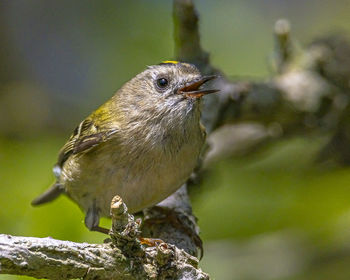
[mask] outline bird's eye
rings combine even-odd
[[[163,89],[167,87],[169,83],[167,79],[165,78],[160,78],[158,79],[157,80],[157,86],[162,89]]]

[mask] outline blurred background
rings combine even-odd
[[[95,1],[88,4],[84,1],[4,0],[0,6],[0,139],[0,232],[15,235],[57,238],[80,242],[100,242],[105,238],[98,233],[88,232],[83,223],[83,214],[75,204],[63,197],[43,207],[31,208],[30,201],[50,185],[54,179],[51,170],[60,148],[78,123],[94,109],[108,99],[122,84],[149,65],[173,58],[172,1]],[[204,257],[200,266],[215,279],[245,279],[250,280],[279,279],[283,280],[322,279],[350,279],[350,168],[342,166],[323,167],[315,164],[315,158],[321,146],[325,143],[327,136],[313,137],[297,137],[271,144],[250,155],[229,158],[219,161],[208,168],[208,175],[199,191],[193,192],[193,207],[201,228],[204,245]],[[268,59],[273,49],[272,29],[275,21],[282,17],[288,18],[292,25],[292,34],[302,45],[321,35],[340,30],[346,34],[350,33],[350,0],[310,0],[306,1],[258,0],[213,1],[204,0],[195,2],[201,18],[200,27],[203,48],[210,52],[212,63],[231,77],[241,76],[259,79],[270,76]],[[23,277],[1,275],[0,279],[31,279]],[[103,220],[104,225],[109,225],[109,220]]]

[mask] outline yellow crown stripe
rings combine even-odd
[[[176,64],[180,63],[178,62],[180,61],[173,61],[170,60],[166,61],[161,62],[163,63]]]

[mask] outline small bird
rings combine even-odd
[[[177,190],[189,177],[196,165],[205,140],[205,129],[200,123],[201,105],[201,97],[219,90],[205,90],[199,87],[216,76],[202,76],[194,65],[175,61],[165,61],[157,65],[150,66],[125,84],[105,103],[79,124],[69,139],[60,151],[57,163],[53,169],[56,181],[48,190],[32,201],[32,205],[39,205],[53,200],[61,194],[65,194],[75,202],[85,213],[85,225],[90,230],[108,233],[108,230],[99,226],[100,216],[110,216],[110,204],[113,197],[118,194],[127,205],[130,212],[134,213],[158,203]]]

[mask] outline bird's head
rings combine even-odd
[[[192,64],[174,61],[165,61],[157,65],[150,66],[145,70],[136,76],[123,86],[121,95],[120,97],[136,108],[147,110],[153,109],[159,112],[165,111],[169,112],[184,111],[189,112],[196,108],[202,96],[219,91],[212,89],[201,89],[203,85],[217,76],[202,76],[198,69]]]

